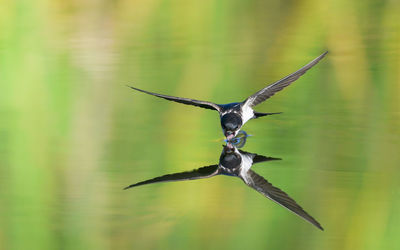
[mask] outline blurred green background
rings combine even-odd
[[[0,249],[326,249],[398,249],[400,242],[400,111],[400,2],[396,0],[336,1],[301,0],[297,1],[245,1],[235,0],[205,1],[161,0],[133,1],[126,0],[100,1],[0,0]],[[256,165],[253,169],[292,197],[325,227],[324,233],[247,187],[240,180],[221,176],[206,180],[150,185],[126,191],[121,189],[132,183],[163,174],[188,170],[217,163],[223,141],[217,113],[211,111],[169,102],[131,90],[125,84],[156,92],[224,103],[240,100],[299,68],[326,50],[330,51],[326,58],[291,86],[256,108],[261,112],[285,112],[281,115],[262,118],[250,122],[243,127],[251,135],[244,150],[285,160]]]

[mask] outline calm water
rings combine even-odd
[[[6,1],[0,9],[0,204],[0,249],[329,249],[397,249],[399,245],[400,221],[400,149],[400,31],[399,1],[302,1],[298,2],[266,1],[90,1],[66,3],[62,1]],[[253,170],[286,192],[325,227],[322,231],[247,187],[239,179],[222,176],[202,180],[156,184],[124,190],[127,185],[165,174],[186,171],[217,163],[224,143],[217,112],[169,102],[131,90],[126,84],[156,92],[224,103],[243,100],[254,92],[303,66],[325,50],[331,51],[326,58],[292,85],[255,108],[260,112],[284,112],[280,114],[251,121],[242,128],[251,135],[243,150],[284,159],[252,166]]]

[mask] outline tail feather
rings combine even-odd
[[[255,112],[254,113],[255,118],[258,118],[264,116],[277,114],[281,114],[282,112],[269,113],[265,113]]]

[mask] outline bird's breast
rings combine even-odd
[[[252,108],[247,105],[244,105],[242,108],[242,115],[243,125],[249,120],[253,118],[254,116],[254,112]]]

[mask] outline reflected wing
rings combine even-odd
[[[278,160],[283,160],[280,158],[270,157],[256,154],[247,152],[245,151],[240,150],[238,151],[242,154],[246,154],[247,155],[249,154],[253,156],[253,164],[269,161]]]
[[[322,230],[324,230],[319,223],[312,217],[308,213],[304,211],[302,207],[300,206],[291,198],[284,192],[270,183],[261,176],[251,170],[246,171],[241,177],[244,182],[249,186],[273,201],[288,209],[301,217],[317,227]]]
[[[220,111],[220,107],[216,104],[211,102],[196,100],[187,98],[177,97],[160,94],[155,93],[143,90],[131,86],[127,86],[135,90],[148,94],[158,97],[168,100],[173,101],[184,104],[196,106],[207,109],[215,110]]]
[[[126,187],[123,189],[128,189],[134,187],[143,185],[148,184],[163,182],[168,182],[181,181],[199,179],[204,178],[208,178],[214,176],[219,173],[218,172],[218,165],[209,165],[211,166],[207,166],[191,171],[169,174],[157,177],[144,181],[133,184]]]
[[[321,55],[303,67],[297,71],[262,89],[246,99],[244,103],[250,107],[253,107],[257,105],[266,100],[272,96],[277,92],[289,85],[296,80],[301,76],[308,70],[318,63],[328,52],[326,52]]]

